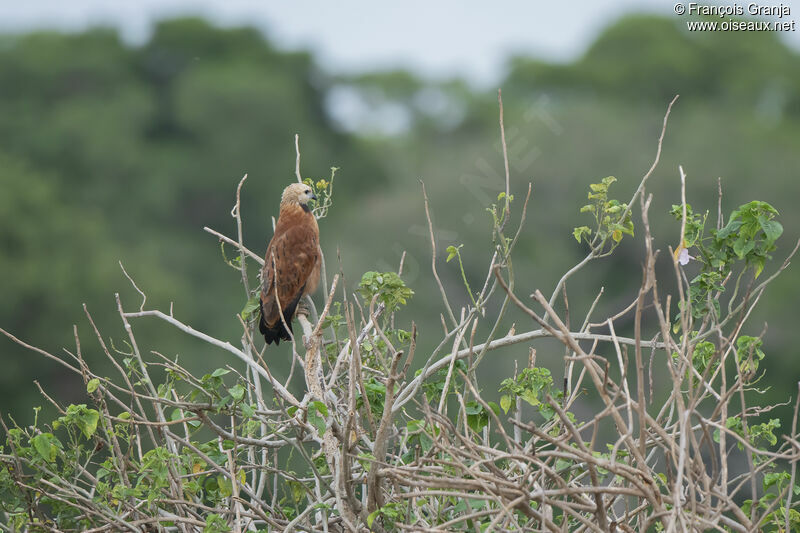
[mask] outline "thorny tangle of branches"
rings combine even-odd
[[[143,299],[138,310],[126,310],[117,294],[118,311],[127,335],[125,351],[107,344],[86,310],[100,348],[119,373],[114,379],[94,373],[85,362],[76,330],[76,349],[60,358],[1,331],[11,339],[82,376],[93,406],[62,406],[45,394],[62,415],[57,424],[24,428],[3,426],[7,436],[0,489],[14,497],[6,503],[3,530],[170,531],[454,531],[759,531],[768,523],[787,530],[800,522],[793,496],[798,449],[795,406],[793,427],[775,450],[759,445],[756,418],[770,408],[748,404],[754,384],[751,361],[758,352],[742,353],[741,329],[770,281],[788,266],[788,259],[766,280],[750,286],[727,314],[693,316],[690,281],[677,261],[673,261],[679,292],[676,297],[659,293],[646,183],[658,163],[672,101],[665,116],[655,160],[624,209],[623,219],[638,207],[645,236],[642,281],[635,299],[621,312],[600,321],[592,316],[602,289],[578,329],[572,331],[566,282],[608,250],[597,241],[585,258],[564,274],[548,299],[537,289],[529,300],[516,294],[512,252],[522,233],[531,190],[529,185],[516,230],[507,235],[512,201],[501,100],[500,123],[505,163],[505,190],[494,207],[494,242],[483,286],[469,306],[454,310],[437,270],[437,252],[427,192],[422,184],[432,255],[431,269],[442,297],[444,334],[414,375],[410,374],[416,350],[416,325],[405,331],[395,326],[398,288],[362,291],[363,303],[347,290],[339,273],[324,285],[324,309],[298,316],[302,331],[291,343],[292,367],[285,383],[275,378],[247,315],[241,317],[242,335],[238,345],[210,337],[162,311],[145,308],[146,294],[126,275]],[[138,347],[133,322],[153,317],[236,358],[226,367],[200,378],[158,353],[143,354]],[[523,344],[528,366],[506,382],[501,406],[483,398],[476,371],[489,350]],[[258,291],[248,276],[247,263],[263,261],[243,244],[240,198],[246,175],[235,192],[236,239],[205,228],[239,253],[231,264],[240,270],[246,299]],[[563,390],[553,386],[549,371],[537,366],[534,341],[550,336],[565,345]],[[501,335],[500,324],[514,308],[530,319],[533,329]],[[571,410],[588,389],[596,403],[591,416],[580,419]],[[634,337],[617,336],[614,323],[633,316]],[[302,368],[305,394],[297,396],[290,391],[295,366]],[[55,433],[64,426],[78,447],[62,446]],[[770,498],[762,480],[782,474]],[[685,177],[681,168],[683,201],[681,236],[686,230]],[[486,338],[475,338],[479,319],[490,324]],[[486,303],[494,299],[499,312],[487,318]],[[653,367],[670,379],[653,382]],[[298,143],[296,177],[302,181]],[[722,286],[707,298],[720,300]],[[708,358],[697,364],[700,348]]]

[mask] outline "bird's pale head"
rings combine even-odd
[[[284,189],[281,200],[281,206],[287,205],[298,204],[306,210],[308,210],[308,204],[309,200],[316,200],[317,198],[310,186],[302,183],[293,183]]]

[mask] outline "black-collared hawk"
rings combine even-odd
[[[279,215],[273,236],[268,245],[262,272],[262,285],[260,299],[260,311],[259,330],[264,336],[267,344],[279,344],[280,340],[289,340],[292,329],[291,323],[300,300],[304,295],[311,294],[318,285],[320,273],[320,264],[319,231],[317,222],[308,205],[309,200],[316,198],[310,186],[300,183],[295,183],[285,188],[282,195]]]

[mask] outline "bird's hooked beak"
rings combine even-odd
[[[317,197],[312,191],[309,195],[309,199],[317,200]]]

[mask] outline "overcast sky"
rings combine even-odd
[[[286,49],[311,49],[323,67],[332,72],[354,72],[398,66],[408,68],[427,76],[462,76],[481,86],[494,84],[503,72],[504,59],[511,53],[522,53],[552,60],[567,60],[579,55],[605,25],[625,13],[633,11],[646,12],[677,18],[673,10],[676,0],[574,0],[566,2],[545,2],[541,0],[507,0],[500,2],[481,0],[406,0],[402,1],[350,0],[339,2],[315,0],[0,0],[0,31],[23,31],[34,28],[55,28],[73,31],[100,24],[119,27],[125,39],[133,43],[144,42],[157,19],[197,13],[220,25],[253,25],[262,29],[278,47]],[[792,11],[789,20],[800,20],[800,0],[783,1]],[[799,30],[784,36],[796,49],[800,49]],[[749,2],[738,1],[746,9]],[[735,2],[710,2],[725,5]],[[778,1],[763,5],[781,5]]]

